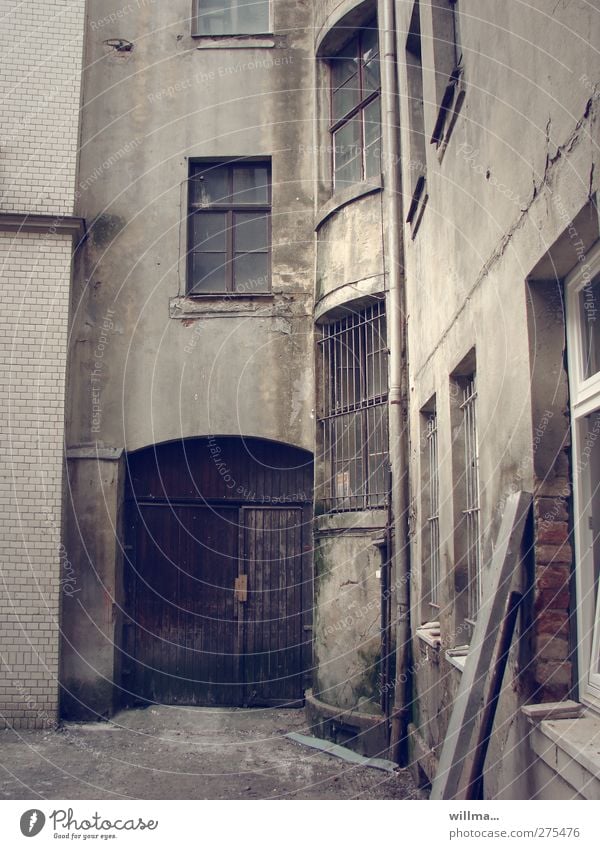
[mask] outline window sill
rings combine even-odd
[[[530,732],[530,742],[533,752],[579,794],[588,799],[600,799],[600,716],[573,702],[564,702],[535,706],[524,706],[521,710],[533,726]],[[572,718],[550,718],[554,713],[559,715],[567,706],[580,715]],[[542,709],[538,720],[532,712],[532,708]]]
[[[318,231],[325,221],[336,212],[356,200],[365,196],[382,191],[382,181],[380,180],[364,181],[335,192],[332,196],[318,211],[314,230]]]
[[[178,296],[170,299],[169,304],[170,317],[176,319],[184,319],[198,315],[206,316],[215,313],[235,313],[254,312],[260,309],[260,304],[274,302],[274,292],[258,293],[252,295],[244,294],[229,294],[225,296],[221,294],[213,294]]]
[[[422,641],[432,648],[439,649],[441,645],[440,628],[439,622],[428,622],[416,629],[416,636]]]
[[[461,646],[453,649],[450,649],[445,652],[445,657],[448,662],[462,673],[464,670],[469,651],[470,646]]]
[[[194,40],[196,49],[241,49],[264,48],[274,48],[276,45],[275,37],[271,32],[264,34],[244,34],[213,36],[209,35],[193,34],[192,39]]]

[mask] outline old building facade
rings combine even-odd
[[[523,596],[482,777],[485,798],[599,797],[589,742],[598,732],[598,623],[594,555],[597,412],[595,330],[598,264],[597,153],[598,12],[588,4],[503,4],[465,0],[239,2],[90,0],[50,4],[68,18],[68,132],[61,128],[65,184],[47,209],[24,145],[13,146],[22,185],[3,193],[4,226],[10,280],[30,274],[17,257],[44,238],[44,252],[63,251],[55,332],[60,359],[29,363],[35,376],[50,374],[53,404],[52,528],[62,528],[62,550],[36,547],[52,612],[19,617],[20,570],[12,564],[7,605],[11,635],[6,680],[38,678],[29,643],[36,620],[48,622],[46,680],[57,685],[59,644],[62,717],[99,720],[124,707],[151,703],[221,705],[305,705],[317,734],[411,763],[422,784],[437,789],[444,744],[489,591],[500,526],[513,492],[533,495],[510,587]],[[69,337],[62,516],[58,495],[67,333]],[[6,436],[14,460],[24,448],[22,477],[9,484],[26,493],[31,450],[12,439],[17,420]],[[18,723],[24,695],[7,683],[5,718]],[[41,215],[61,215],[61,225],[48,234],[24,232]],[[18,305],[11,338],[25,341],[35,328],[21,328]],[[83,221],[88,235],[76,253],[71,240]],[[545,716],[525,708],[546,703]]]

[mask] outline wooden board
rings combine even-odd
[[[478,714],[482,707],[485,687],[492,660],[498,631],[511,587],[513,575],[519,561],[520,548],[524,530],[532,499],[531,493],[518,492],[508,498],[489,571],[483,574],[483,599],[479,611],[471,643],[441,754],[438,768],[432,787],[431,798],[440,800],[461,798],[461,779],[463,771],[471,756],[471,743]]]

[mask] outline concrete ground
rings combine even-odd
[[[110,723],[67,724],[58,731],[0,731],[0,799],[11,799],[333,799],[397,799],[418,798],[408,771],[400,770],[393,774],[349,763],[284,738],[289,731],[310,733],[302,710],[229,709],[157,706],[150,709],[119,712]]]

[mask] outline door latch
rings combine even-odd
[[[247,602],[248,584],[248,578],[247,574],[236,576],[235,583],[235,598],[238,602],[243,603]]]

